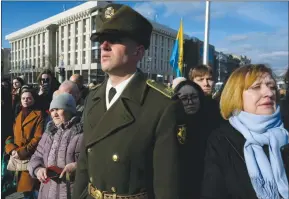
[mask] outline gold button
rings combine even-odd
[[[116,188],[115,187],[111,187],[111,191],[115,193],[116,193]]]
[[[88,151],[89,154],[92,150],[91,148],[88,148],[87,152]]]
[[[112,157],[112,159],[114,162],[118,162],[119,160],[119,159],[118,155],[114,154]]]
[[[89,179],[91,183],[93,182],[93,178],[91,176]]]

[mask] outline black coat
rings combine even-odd
[[[289,91],[288,93],[284,99],[280,100],[280,108],[282,119],[284,124],[284,128],[288,130],[286,131],[289,131]]]
[[[243,147],[245,143],[245,139],[242,134],[232,127],[229,122],[226,122],[218,129],[213,132],[208,140],[207,147],[205,162],[205,169],[203,181],[202,194],[202,199],[257,199],[256,194],[251,183],[245,162]]]
[[[205,162],[205,169],[203,181],[202,194],[202,199],[257,199],[256,194],[251,182],[246,165],[243,150],[244,145],[246,141],[242,134],[237,131],[229,122],[227,122],[222,124],[220,128],[214,131],[208,139],[206,155]],[[266,155],[269,156],[268,146],[264,145],[263,149]],[[285,168],[289,166],[289,165],[285,165]]]
[[[184,112],[182,105],[179,101],[174,101],[147,85],[145,77],[141,72],[137,72],[131,81],[127,86],[117,101],[106,112],[105,99],[106,81],[95,90],[92,90],[87,97],[83,114],[84,120],[84,145],[78,162],[76,174],[76,179],[73,192],[73,199],[79,199],[83,198],[92,199],[87,193],[87,186],[89,182],[98,189],[112,193],[127,195],[136,194],[146,190],[150,199],[178,199],[179,190],[178,189],[178,142],[177,138],[179,111]]]

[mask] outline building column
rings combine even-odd
[[[38,55],[39,51],[38,53],[39,44],[38,43],[40,42],[38,38],[38,35],[36,35],[36,42],[35,40],[36,43],[35,52],[36,50],[35,54],[36,60],[35,67],[39,67],[40,63],[38,63],[38,59],[40,55]]]
[[[31,56],[30,54],[31,60],[31,65],[34,65],[36,68],[36,63],[34,61],[34,56],[35,58],[34,53],[34,36],[31,36]]]
[[[64,60],[64,66],[67,66],[68,62],[68,25],[64,25],[66,26],[63,26],[64,30],[64,52],[63,54],[64,58],[63,62]]]

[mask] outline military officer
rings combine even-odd
[[[83,115],[84,119],[84,141],[77,168],[75,185],[73,191],[73,199],[152,199],[178,199],[178,139],[184,139],[184,126],[178,124],[179,117],[184,111],[179,101],[170,99],[171,95],[166,90],[161,88],[154,81],[146,80],[145,76],[137,67],[137,63],[143,58],[145,51],[149,47],[152,28],[151,23],[140,14],[128,6],[119,4],[110,4],[105,7],[97,20],[102,22],[99,28],[92,36],[90,40],[99,42],[101,50],[101,62],[102,70],[107,73],[109,78],[96,88],[90,92],[87,98]]]

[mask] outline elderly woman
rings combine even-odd
[[[50,109],[52,120],[49,122],[45,132],[37,148],[28,165],[28,169],[31,176],[38,179],[41,183],[38,199],[65,199],[70,197],[67,195],[71,191],[73,184],[73,175],[75,171],[80,150],[80,143],[82,142],[83,136],[82,124],[80,122],[80,118],[76,116],[76,104],[74,98],[69,93],[62,93],[55,96],[54,97],[50,105]],[[52,178],[49,173],[51,167],[62,169],[61,175],[56,178]],[[66,172],[69,172],[70,179],[66,179]],[[67,186],[67,180],[69,180],[70,187]],[[69,192],[67,194],[67,187]]]
[[[276,199],[289,199],[288,177],[285,172],[285,167],[281,155],[280,148],[288,143],[288,132],[284,129],[280,114],[280,109],[277,105],[276,84],[270,68],[260,64],[261,65],[249,65],[239,68],[233,72],[225,86],[221,96],[220,106],[223,118],[230,121],[224,124],[212,134],[208,141],[205,171],[203,182],[202,198],[219,199]]]
[[[5,142],[6,143],[5,150],[6,153],[17,159],[24,160],[29,160],[33,154],[41,138],[43,131],[43,113],[35,108],[35,102],[37,95],[32,88],[27,88],[21,90],[21,100],[22,110],[18,115],[15,121],[13,131],[13,136],[9,136]],[[25,198],[34,198],[34,186],[36,181],[31,178],[27,170],[21,171],[15,171],[18,177],[17,188],[17,192],[24,192]]]

